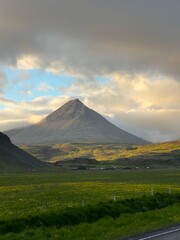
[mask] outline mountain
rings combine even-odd
[[[11,135],[12,141],[17,144],[22,145],[50,144],[61,143],[108,143],[131,144],[146,144],[146,141],[131,134],[117,127],[111,123],[99,114],[93,110],[85,106],[82,102],[77,99],[68,102],[58,109],[53,112],[40,122],[34,125],[28,127],[19,131],[15,131],[15,134]]]
[[[5,171],[30,171],[41,170],[45,168],[45,164],[38,160],[37,159],[26,152],[18,148],[18,147],[11,143],[11,142],[8,136],[0,132],[0,172]]]

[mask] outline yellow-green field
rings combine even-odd
[[[30,217],[46,214],[56,213],[69,207],[71,208],[78,207],[82,208],[90,205],[94,205],[100,202],[106,202],[110,200],[116,201],[133,197],[150,196],[158,192],[171,194],[180,192],[180,171],[176,170],[161,170],[147,171],[137,170],[135,171],[76,171],[49,173],[8,174],[0,175],[0,224],[2,221],[9,222],[14,221],[14,219],[26,219]],[[82,236],[78,239],[87,239],[82,237],[83,233],[77,233],[75,229],[79,231],[83,231],[82,228],[87,228],[86,225],[81,224],[78,230],[78,226],[74,227],[56,228],[38,228],[26,230],[23,234],[22,232],[10,234],[10,233],[0,236],[1,239],[69,239],[72,237],[77,240],[78,236]],[[180,221],[180,219],[176,216],[174,208],[170,214],[172,219],[172,224]],[[153,224],[149,223],[152,229],[161,226],[169,225],[170,219],[167,222],[159,223],[155,226]],[[69,237],[62,237],[63,231],[69,231]],[[93,225],[88,228],[93,237]],[[109,220],[104,219],[102,222],[107,226]],[[119,231],[113,233],[113,236],[120,236]],[[61,238],[54,237],[57,233],[61,234]],[[131,222],[133,217],[128,214],[129,221]],[[107,239],[102,236],[99,238],[91,238],[94,239]],[[131,228],[132,234],[138,232]],[[95,228],[94,233],[95,235],[97,225],[93,223]],[[146,231],[142,226],[139,226],[139,229]],[[29,232],[33,231],[33,235],[29,237]],[[109,227],[109,232],[112,232],[113,226],[111,225],[111,230]],[[107,232],[108,239],[117,239],[115,238],[110,238]],[[152,211],[151,216],[152,220],[154,215]],[[115,221],[116,220],[110,220],[111,224]],[[121,222],[122,218],[115,223]],[[99,229],[104,228],[103,224]],[[46,231],[47,236],[43,235]],[[101,225],[101,221],[97,223]],[[139,216],[143,217],[141,213]]]
[[[102,144],[104,145],[96,144],[61,144],[57,144],[50,146],[21,146],[22,148],[38,158],[45,161],[54,162],[59,161],[66,160],[79,157],[93,158],[99,161],[106,160],[115,160],[119,158],[126,158],[140,156],[149,154],[148,155],[164,153],[171,153],[171,154],[175,151],[180,151],[180,140],[175,142],[170,142],[137,146],[118,145],[112,144]]]
[[[89,171],[81,172],[79,171],[51,173],[39,173],[0,175],[0,220],[25,217],[31,215],[35,215],[39,213],[55,211],[67,207],[79,206],[89,204],[94,204],[101,201],[105,201],[116,198],[117,199],[125,199],[125,198],[142,196],[144,194],[150,195],[156,192],[180,192],[180,172],[177,170],[163,170],[161,171],[111,171],[113,172],[105,171]]]

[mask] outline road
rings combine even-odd
[[[164,230],[156,232],[139,237],[130,238],[129,240],[180,240],[180,226],[176,227],[173,227],[166,230]]]

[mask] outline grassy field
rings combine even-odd
[[[140,197],[143,195],[151,196],[157,192],[166,193],[176,193],[180,192],[180,171],[176,170],[145,170],[147,171],[138,170],[136,171],[75,171],[51,173],[40,173],[18,174],[0,175],[0,222],[5,221],[9,222],[15,219],[21,219],[36,216],[43,214],[49,214],[64,210],[68,207],[73,208],[78,207],[82,208],[88,205],[94,205],[100,202],[104,202],[115,199],[116,201],[134,197]],[[127,221],[121,217],[116,220],[109,218],[100,220],[96,223],[91,224],[89,228],[87,224],[83,224],[73,227],[66,227],[57,229],[53,227],[43,229],[43,227],[33,229],[29,229],[17,234],[5,234],[2,239],[88,239],[114,239],[115,234],[121,236],[118,229],[111,238],[107,233],[114,231],[113,226],[114,220],[117,224],[125,224],[121,222]],[[150,227],[154,228],[179,222],[180,220],[177,216],[176,206],[171,206],[169,214],[169,220],[154,224],[154,217],[159,211],[165,215],[167,210],[160,210],[150,213]],[[82,237],[84,230],[88,228],[91,233],[107,228],[108,225],[110,230],[106,233],[109,238],[97,237],[88,238]],[[130,234],[138,233],[131,225]],[[140,218],[144,218],[146,213],[136,213]],[[148,229],[139,226],[139,231],[143,232]],[[133,216],[129,215],[128,216],[130,226]],[[126,222],[125,232],[129,227]],[[51,238],[46,238],[46,236],[51,236]],[[60,234],[61,238],[56,237]],[[136,224],[141,225],[140,222]],[[81,237],[76,237],[81,235]]]

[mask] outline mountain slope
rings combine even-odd
[[[26,171],[43,170],[41,169],[45,168],[45,164],[38,160],[37,159],[26,152],[20,149],[13,144],[11,142],[9,138],[4,134],[0,132],[0,171]]]
[[[58,109],[49,115],[39,123],[26,128],[18,133],[12,136],[12,141],[17,144],[27,145],[30,144],[42,144],[46,143],[50,144],[59,143],[81,143],[85,142],[90,143],[105,143],[138,144],[146,144],[147,142],[142,139],[135,136],[125,131],[120,129],[108,121],[98,113],[87,107],[81,102],[77,99],[68,102]]]

